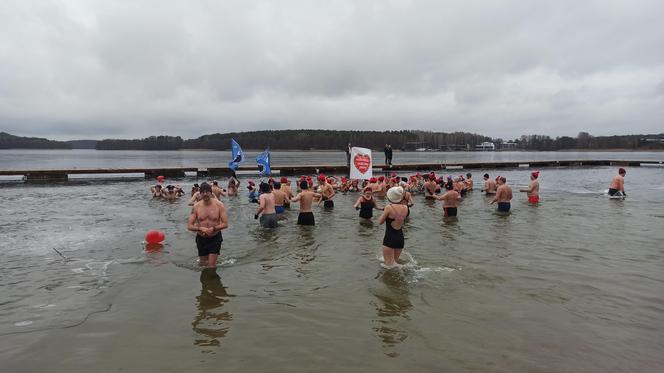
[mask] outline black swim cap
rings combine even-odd
[[[308,183],[305,179],[305,181],[301,181],[300,184],[300,188],[303,189],[308,189]]]
[[[260,191],[264,193],[269,193],[271,189],[270,185],[266,183],[262,182],[261,181],[260,187]]]
[[[489,178],[489,174],[487,173],[485,173],[484,176],[485,178]]]

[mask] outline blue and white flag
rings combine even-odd
[[[270,163],[271,162],[270,157],[269,149],[266,149],[263,153],[259,154],[256,158],[256,161],[258,165],[259,171],[261,176],[267,176],[271,174]]]
[[[228,163],[230,170],[231,168],[234,172],[238,168],[240,164],[244,162],[244,155],[242,150],[240,146],[236,141],[235,139],[231,139],[232,160]]]

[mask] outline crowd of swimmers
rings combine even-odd
[[[442,201],[444,217],[455,217],[458,213],[459,202],[476,188],[472,174],[442,177],[432,172],[425,174],[418,173],[405,177],[400,177],[394,172],[388,177],[383,176],[360,180],[321,174],[314,176],[302,176],[296,181],[294,191],[288,178],[270,179],[257,185],[254,181],[247,181],[247,195],[250,201],[257,204],[254,216],[263,228],[276,228],[284,213],[293,204],[299,204],[298,225],[316,225],[312,206],[321,204],[328,210],[334,208],[334,198],[337,193],[361,192],[353,206],[358,211],[360,219],[372,219],[374,209],[382,212],[378,220],[379,224],[386,224],[383,246],[384,266],[389,267],[396,266],[404,244],[403,227],[414,203],[413,195],[422,194],[425,199]],[[188,225],[189,230],[197,232],[196,240],[201,264],[215,267],[222,241],[221,230],[229,226],[226,210],[220,198],[239,195],[240,180],[233,173],[228,182],[227,189],[222,189],[217,182],[196,184],[192,188],[189,204],[193,206]],[[488,196],[491,204],[497,204],[498,213],[507,213],[511,210],[512,190],[504,176],[491,177],[484,173],[480,191]],[[528,187],[518,190],[525,193],[529,204],[539,204],[539,171],[532,171]],[[169,185],[163,188],[158,185],[151,188],[154,197],[173,199],[164,195],[164,188],[167,196],[185,194],[179,186]],[[613,178],[609,190],[609,195],[624,194],[624,182],[625,170],[621,167],[617,176]],[[376,202],[375,196],[387,199],[383,207]]]

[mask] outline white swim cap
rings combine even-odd
[[[399,187],[394,187],[390,188],[387,192],[387,199],[392,203],[400,203],[403,198],[404,190],[402,187],[398,186]]]

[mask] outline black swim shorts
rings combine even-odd
[[[311,226],[315,225],[315,221],[314,217],[313,212],[300,212],[298,216],[298,220],[297,224],[300,225],[311,225]]]
[[[221,246],[223,240],[221,232],[218,232],[215,236],[209,237],[202,236],[197,234],[196,237],[196,243],[198,251],[198,256],[206,256],[210,254],[219,254]]]

